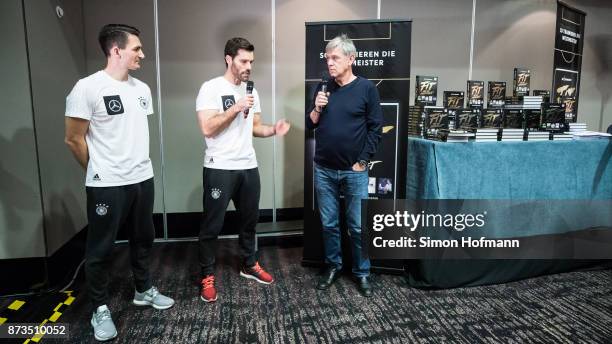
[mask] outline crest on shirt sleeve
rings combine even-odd
[[[147,110],[149,105],[148,99],[142,96],[138,98],[138,101],[140,106],[143,110]]]
[[[223,107],[223,111],[225,111],[235,104],[235,99],[233,95],[223,95],[222,97],[221,95]]]

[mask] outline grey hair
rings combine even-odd
[[[342,34],[329,41],[325,48],[326,52],[338,48],[340,48],[344,55],[347,56],[356,55],[356,49],[354,43],[346,34]]]

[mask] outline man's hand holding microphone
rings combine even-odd
[[[240,112],[244,113],[244,118],[246,118],[247,117],[249,113],[249,109],[253,107],[254,103],[254,96],[251,94],[246,94],[245,97],[241,98],[236,104],[236,105]]]
[[[317,94],[315,98],[315,106],[310,115],[311,120],[314,124],[318,123],[320,115],[324,108],[328,103],[328,99],[331,94],[327,90],[329,78],[329,74],[324,72],[322,76],[321,87]]]
[[[327,104],[328,102],[328,98],[330,94],[329,92],[321,91],[319,91],[315,99],[315,106],[314,111],[318,113],[321,113],[323,109]]]

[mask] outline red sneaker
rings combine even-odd
[[[202,279],[201,283],[202,287],[200,296],[203,301],[208,302],[213,302],[217,300],[217,292],[214,283],[215,278],[214,275],[207,275]]]
[[[251,279],[253,279],[260,283],[265,284],[269,284],[274,281],[273,277],[260,266],[257,261],[254,266],[250,267],[245,267],[243,266],[240,272],[240,276]]]

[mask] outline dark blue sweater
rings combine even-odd
[[[358,76],[355,80],[341,87],[333,80],[328,81],[328,90],[331,94],[328,99],[328,103],[321,113],[317,125],[312,122],[309,115],[310,111],[306,114],[306,123],[308,128],[315,129],[316,148],[314,162],[324,167],[339,170],[352,170],[352,165],[361,160],[371,160],[376,150],[381,137],[382,113],[378,91],[375,85],[367,79]]]

